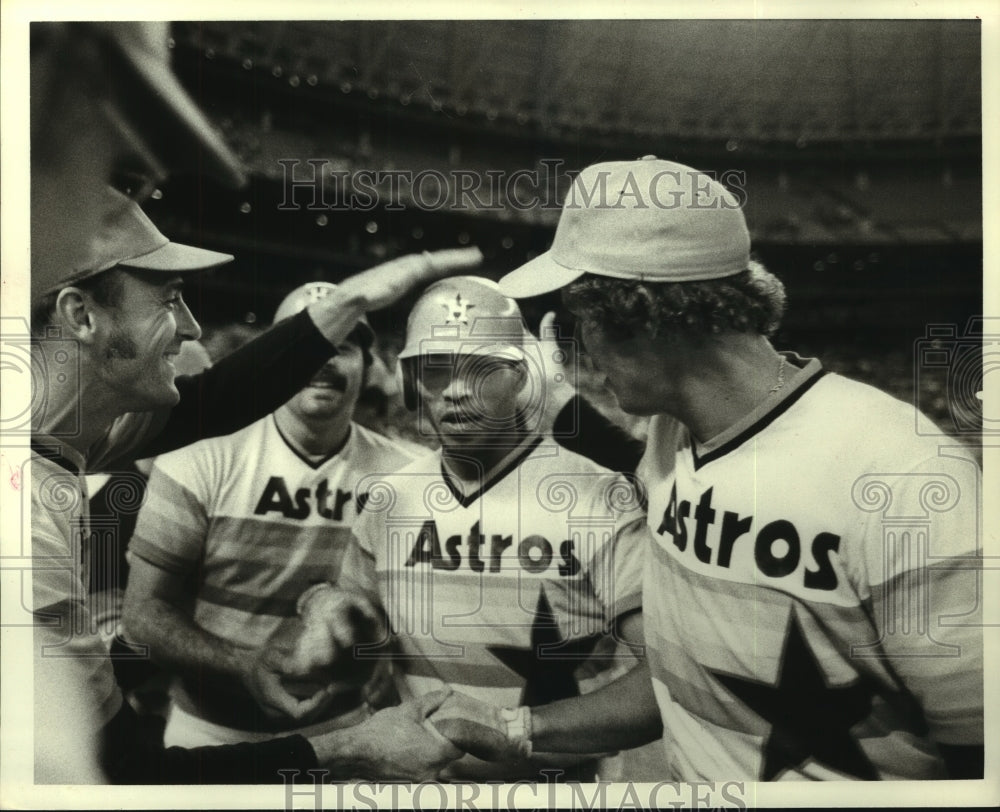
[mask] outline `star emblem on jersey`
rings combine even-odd
[[[463,299],[461,293],[457,293],[453,299],[448,299],[441,302],[446,311],[445,324],[469,324],[469,318],[468,311],[476,307],[476,305],[468,301]]]
[[[534,706],[580,695],[575,673],[576,669],[597,643],[598,635],[569,641],[563,638],[544,589],[540,589],[532,624],[530,648],[522,648],[503,646],[489,646],[487,650],[513,671],[526,679],[518,705]]]
[[[873,691],[861,680],[845,686],[829,686],[821,666],[806,643],[798,621],[793,615],[785,638],[777,684],[773,685],[714,671],[710,673],[742,702],[772,725],[764,743],[763,760],[760,780],[774,780],[786,770],[796,768],[808,761],[813,761],[848,775],[864,780],[878,780],[878,773],[850,732],[851,727],[868,716],[871,710]]]

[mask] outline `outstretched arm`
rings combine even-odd
[[[588,754],[594,752],[595,744],[607,751],[632,748],[654,741],[662,734],[662,723],[652,686],[648,665],[644,661],[613,682],[591,693],[529,708],[501,708],[458,693],[449,698],[430,720],[441,733],[467,752],[487,761],[515,761],[533,753],[567,753]],[[621,636],[632,646],[642,644],[642,614],[634,612],[620,619]]]
[[[592,752],[596,741],[606,750],[618,750],[636,747],[655,740],[662,735],[662,722],[653,692],[648,663],[642,663],[617,680],[589,694],[532,708],[532,747],[535,752]]]
[[[159,739],[159,731],[149,718],[138,717],[126,703],[119,714],[103,729],[102,765],[112,783],[133,784],[248,784],[281,783],[287,778],[301,782],[356,779],[421,781],[433,779],[440,770],[463,753],[431,730],[426,720],[448,695],[448,691],[438,691],[399,706],[381,711],[357,726],[307,738],[297,734],[262,742],[198,748],[163,747]],[[327,770],[327,775],[316,777],[306,771],[318,769]]]
[[[111,443],[106,457],[98,448],[90,456],[97,469],[111,470],[141,457],[152,457],[206,438],[232,433],[277,409],[302,388],[319,367],[329,359],[332,349],[345,339],[364,313],[386,307],[410,291],[441,277],[477,267],[483,259],[479,248],[471,247],[404,256],[349,277],[329,295],[309,305],[308,309],[278,324],[200,374],[178,378],[176,384],[182,398],[174,408],[146,415],[142,424],[120,430],[134,432],[133,436],[121,438],[125,456],[117,456]]]

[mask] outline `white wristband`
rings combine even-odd
[[[513,742],[517,742],[521,748],[521,753],[526,759],[532,755],[532,721],[531,708],[527,706],[520,706],[516,708],[502,708],[501,713],[507,725],[507,738]]]

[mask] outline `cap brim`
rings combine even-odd
[[[124,23],[106,23],[112,45],[122,56],[139,84],[139,94],[134,101],[135,114],[128,117],[144,138],[148,136],[157,153],[165,152],[168,165],[188,167],[210,175],[226,185],[240,187],[246,183],[246,173],[239,159],[226,144],[188,94],[168,65],[147,49]]]
[[[397,356],[398,360],[430,355],[459,355],[503,358],[512,361],[519,361],[524,360],[525,356],[522,348],[502,342],[487,343],[474,339],[420,339],[418,347],[408,349],[404,347]]]
[[[564,287],[583,275],[586,271],[568,268],[554,261],[549,250],[499,279],[500,290],[507,296],[516,299],[530,297],[550,292]]]
[[[171,242],[149,253],[116,263],[121,267],[167,272],[180,272],[201,270],[219,266],[234,260],[233,255],[176,243]]]

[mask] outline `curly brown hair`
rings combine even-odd
[[[751,261],[747,270],[723,278],[689,282],[650,282],[619,279],[586,274],[568,285],[562,294],[564,304],[579,318],[597,323],[606,334],[622,339],[643,335],[654,337],[680,333],[707,335],[728,332],[754,332],[770,337],[777,331],[785,310],[786,298],[783,283],[758,262]]]

